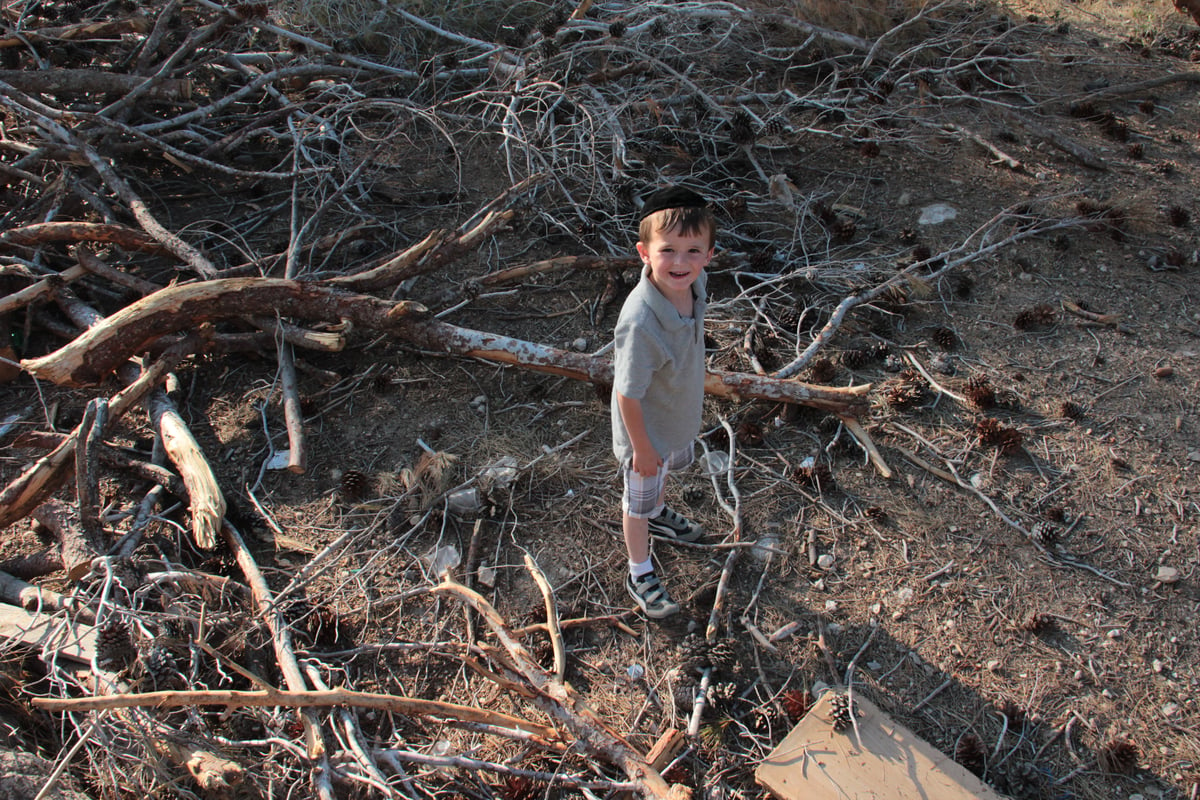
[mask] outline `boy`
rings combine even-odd
[[[626,589],[648,617],[661,620],[680,611],[654,571],[650,556],[649,532],[679,541],[695,541],[703,535],[702,527],[663,505],[666,474],[687,467],[693,460],[693,444],[701,425],[705,374],[703,318],[706,306],[706,267],[714,255],[715,219],[700,195],[678,186],[651,193],[643,206],[637,251],[643,263],[641,280],[624,302],[615,330],[614,380],[612,410],[613,448],[624,474],[623,529],[629,562]]]

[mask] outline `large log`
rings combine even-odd
[[[612,363],[607,359],[453,325],[432,318],[421,305],[404,301],[394,303],[367,295],[346,293],[322,284],[270,278],[230,278],[169,287],[148,296],[113,315],[53,353],[20,362],[34,376],[60,385],[83,386],[97,383],[131,356],[150,347],[159,338],[207,321],[275,312],[283,316],[327,320],[348,319],[362,328],[390,332],[419,347],[450,355],[478,358],[605,385],[612,383]],[[859,416],[867,411],[869,385],[835,388],[742,373],[711,371],[706,380],[706,392],[720,397],[782,401],[810,406],[846,416]]]
[[[85,69],[53,69],[40,71],[24,70],[0,70],[0,80],[27,92],[38,94],[65,94],[83,96],[99,94],[126,94],[145,83],[147,79],[139,76]],[[187,100],[191,94],[191,81],[186,79],[165,79],[145,91],[145,96],[150,99],[169,100]]]

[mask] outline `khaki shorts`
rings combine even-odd
[[[670,472],[680,470],[690,465],[694,459],[694,445],[689,446],[671,453],[665,458],[654,476],[644,476],[633,470],[631,462],[623,464],[624,486],[622,505],[624,513],[633,518],[650,518],[660,514],[664,506],[659,502],[665,483],[666,477]]]

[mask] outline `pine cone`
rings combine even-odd
[[[1102,771],[1112,774],[1130,774],[1137,766],[1140,753],[1138,746],[1124,739],[1116,738],[1106,743],[1099,751],[1097,755],[1097,761]]]
[[[1050,327],[1054,324],[1055,316],[1053,308],[1045,304],[1039,304],[1030,309],[1024,310],[1016,315],[1013,325],[1017,330],[1027,331],[1043,330]]]
[[[730,139],[734,144],[743,145],[752,144],[756,138],[754,129],[753,120],[747,112],[739,109],[734,115],[730,123]]]
[[[1085,416],[1086,412],[1083,406],[1071,400],[1065,400],[1060,406],[1059,412],[1061,417],[1077,421]]]
[[[854,713],[850,705],[849,698],[843,694],[836,694],[831,698],[830,711],[830,721],[835,732],[840,732],[844,731],[852,726]]]
[[[819,358],[813,360],[809,368],[811,382],[819,384],[828,384],[836,377],[836,370],[832,362],[826,358]]]
[[[811,706],[810,696],[807,691],[799,690],[787,690],[780,698],[785,711],[789,717],[793,722],[797,722],[805,716]]]
[[[830,491],[836,487],[834,476],[829,466],[821,461],[808,466],[800,465],[793,470],[792,478],[797,484],[813,488],[820,492]]]
[[[973,375],[968,379],[966,387],[966,396],[976,407],[982,410],[986,410],[994,407],[996,403],[995,392],[987,375]]]
[[[349,500],[360,500],[366,496],[370,487],[370,480],[366,474],[356,469],[349,469],[343,473],[340,484],[343,497]]]
[[[177,666],[175,658],[169,650],[160,644],[153,643],[141,654],[141,662],[147,682],[155,689],[163,689],[172,686],[177,676]]]
[[[956,349],[958,344],[958,338],[954,331],[947,327],[939,326],[932,331],[931,337],[935,343],[942,349],[946,351],[951,351]]]
[[[955,749],[955,760],[964,767],[977,776],[981,776],[984,772],[986,761],[986,751],[982,742],[976,734],[966,733],[960,739]]]
[[[97,634],[96,647],[97,663],[101,666],[113,668],[118,670],[132,663],[137,658],[137,652],[127,624],[119,618],[113,618],[104,623]]]
[[[992,418],[984,418],[977,423],[977,431],[980,437],[980,443],[986,446],[998,448],[1004,454],[1012,454],[1019,450],[1023,441],[1023,436],[1019,430],[1004,427],[996,420]]]
[[[1035,542],[1046,548],[1052,548],[1058,543],[1058,530],[1054,525],[1046,521],[1040,521],[1033,525],[1030,531],[1032,537]]]

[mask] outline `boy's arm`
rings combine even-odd
[[[635,472],[645,476],[655,475],[663,460],[650,442],[646,429],[640,400],[628,397],[618,392],[614,392],[620,414],[634,451],[632,465]]]

